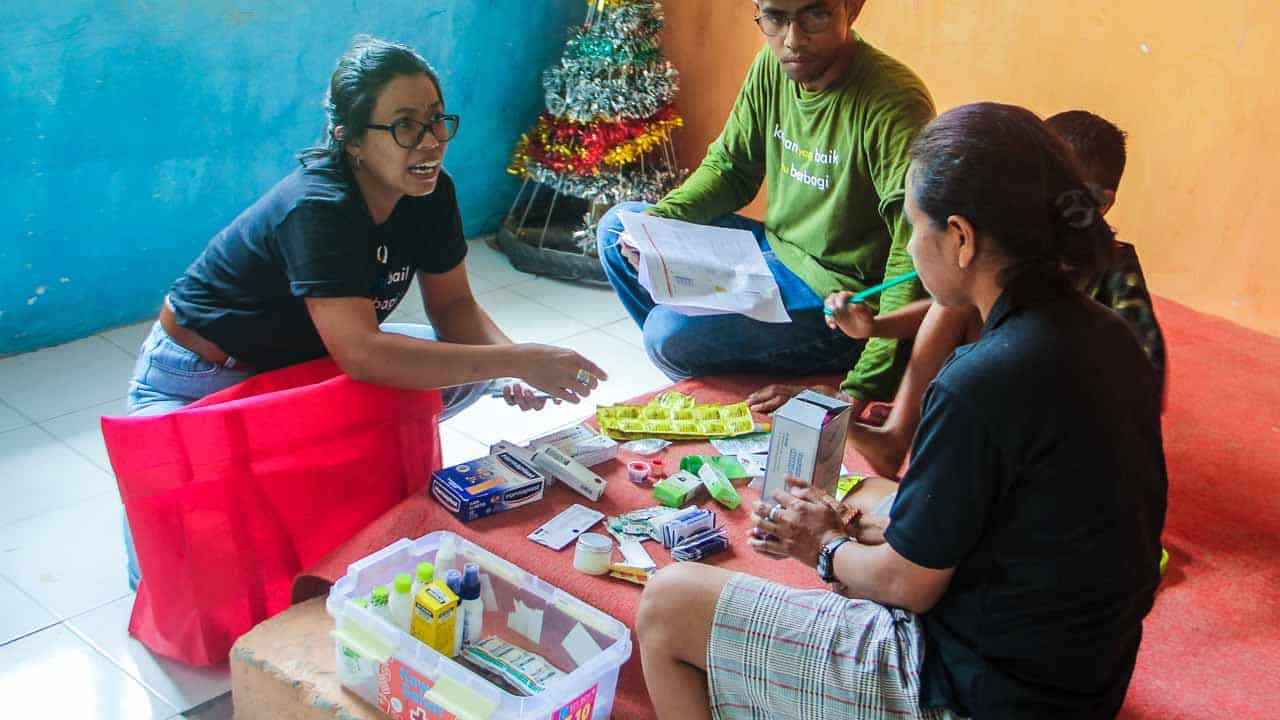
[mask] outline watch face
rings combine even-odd
[[[831,553],[829,547],[823,547],[820,552],[817,561],[816,570],[821,579],[826,582],[830,582],[831,572],[830,573],[831,559]]]
[[[821,579],[825,582],[833,582],[833,559],[835,551],[846,542],[848,542],[850,538],[837,538],[826,545],[821,549],[818,557],[816,569]]]

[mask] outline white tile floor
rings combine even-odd
[[[7,717],[172,718],[228,691],[227,668],[194,669],[153,655],[126,633],[133,599],[125,580],[119,500],[98,425],[100,415],[122,413],[126,382],[137,351],[151,324],[146,321],[52,348],[0,359],[0,715]],[[666,378],[650,364],[641,347],[641,335],[610,290],[533,277],[513,269],[502,254],[474,240],[467,260],[474,293],[503,329],[517,341],[559,344],[577,350],[605,369],[611,377],[586,404],[550,407],[539,413],[521,413],[498,400],[484,399],[441,427],[445,462],[451,465],[486,453],[488,444],[499,439],[519,441],[586,416],[597,402],[617,402],[667,384]],[[391,318],[402,322],[426,322],[425,312],[415,290]],[[53,698],[64,704],[51,711]]]

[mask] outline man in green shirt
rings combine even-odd
[[[655,206],[627,202],[611,210],[599,224],[599,249],[606,274],[634,320],[642,327],[649,357],[673,379],[728,373],[808,374],[849,371],[841,386],[860,412],[867,401],[891,399],[910,351],[903,342],[873,338],[864,345],[826,327],[822,299],[837,289],[857,291],[913,269],[906,248],[911,231],[902,211],[909,144],[935,113],[925,84],[909,69],[870,45],[851,29],[864,0],[757,0],[756,22],[768,41],[754,61],[720,137],[711,144],[699,169]],[[645,211],[667,218],[753,230],[779,287],[792,323],[771,324],[734,314],[687,316],[655,302],[637,280],[636,259],[619,241],[618,210]],[[868,304],[884,313],[925,295],[918,281],[896,286]],[[749,399],[757,410],[770,411],[800,388],[772,385]],[[767,186],[768,206],[764,224],[732,214],[754,199],[762,182]]]

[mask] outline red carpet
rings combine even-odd
[[[1164,435],[1170,490],[1164,543],[1171,556],[1170,568],[1147,622],[1137,668],[1121,718],[1146,719],[1274,717],[1280,709],[1280,516],[1280,339],[1253,332],[1168,301],[1159,301],[1156,308],[1168,345],[1168,393]]]
[[[1165,422],[1165,444],[1171,481],[1165,544],[1173,560],[1145,629],[1145,637],[1123,717],[1149,719],[1270,717],[1280,712],[1280,568],[1280,552],[1280,341],[1198,313],[1171,302],[1158,302],[1157,309],[1169,347],[1169,392]],[[416,537],[436,529],[450,529],[505,556],[548,581],[633,626],[640,588],[577,573],[571,568],[572,550],[557,553],[527,541],[524,535],[580,497],[558,486],[539,504],[463,526],[422,493],[409,498],[332,555],[295,585],[295,598],[324,591],[326,582],[344,574],[347,564],[402,537]],[[789,562],[775,562],[753,555],[745,545],[748,503],[734,512],[715,509],[734,534],[734,548],[714,559],[714,563],[798,585],[818,587],[812,571]],[[637,652],[623,668],[613,715],[618,719],[652,718]],[[653,504],[651,494],[627,483],[621,464],[596,469],[612,481],[598,508],[609,515]],[[705,401],[740,399],[762,383],[760,379],[736,378],[683,383],[678,387]],[[673,447],[668,458],[709,451],[706,444]],[[651,553],[661,566],[669,563],[669,554],[657,547]],[[845,459],[850,468],[864,467],[852,453]],[[754,491],[744,491],[744,501],[755,499]]]

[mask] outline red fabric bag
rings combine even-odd
[[[257,623],[289,607],[292,579],[406,497],[424,488],[432,472],[441,465],[437,416],[443,407],[439,391],[405,391],[352,381],[327,358],[261,374],[168,415],[102,419],[102,428],[133,536],[142,577],[128,630],[153,651],[193,665],[213,665],[226,660],[233,642]]]

